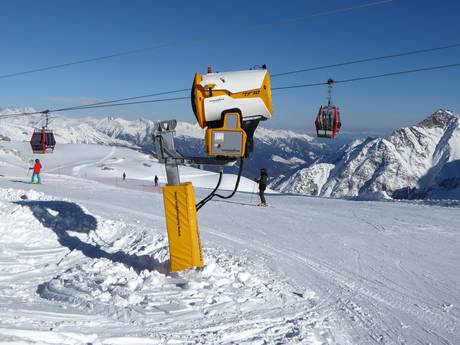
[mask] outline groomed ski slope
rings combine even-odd
[[[239,193],[231,200],[209,202],[199,213],[200,232],[207,266],[202,270],[193,270],[176,274],[167,273],[167,243],[161,192],[151,186],[139,187],[137,180],[123,182],[112,176],[100,175],[101,164],[113,167],[112,158],[122,159],[122,149],[86,147],[77,159],[70,154],[71,146],[61,146],[63,164],[54,166],[49,157],[43,166],[57,169],[44,174],[44,185],[28,185],[24,167],[17,155],[3,154],[0,175],[0,344],[179,344],[198,343],[221,344],[460,344],[460,273],[459,208],[396,202],[354,201],[273,194],[268,196],[269,208],[253,207],[257,200],[251,193]],[[124,166],[122,161],[117,163],[119,168],[136,170],[144,162],[142,158]],[[197,199],[206,195],[210,190],[197,188]],[[206,180],[211,188],[215,182],[215,176]],[[155,162],[150,162],[152,171],[159,168]],[[190,168],[188,175],[200,172]],[[251,180],[246,187],[251,191]]]

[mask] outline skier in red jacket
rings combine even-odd
[[[35,179],[35,176],[37,176],[37,183],[40,184],[41,184],[41,177],[40,173],[41,173],[42,166],[39,160],[40,159],[35,159],[35,163],[33,168],[29,168],[29,170],[33,170],[32,178],[31,183],[34,183]]]

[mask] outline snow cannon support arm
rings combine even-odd
[[[175,129],[177,124],[176,120],[157,122],[154,127],[154,131],[152,135],[155,145],[156,155],[159,162],[165,164],[167,180],[167,185],[163,187],[163,195],[170,255],[170,270],[173,272],[195,267],[204,267],[197,218],[197,214],[195,198],[193,187],[191,183],[181,183],[178,166],[186,164],[215,165],[225,165],[232,164],[237,160],[233,158],[195,157],[185,157],[175,149],[174,141]]]

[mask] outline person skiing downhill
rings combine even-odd
[[[126,179],[126,174],[124,171],[122,177],[124,182]]]
[[[159,180],[157,175],[155,175],[154,180],[154,186],[157,187],[158,187],[158,180]]]
[[[41,184],[41,177],[40,173],[41,173],[42,166],[39,159],[35,159],[35,162],[34,167],[29,168],[29,170],[33,170],[32,179],[31,178],[31,183],[35,183],[35,176],[37,176],[37,183],[40,184]]]
[[[267,185],[268,173],[267,175],[267,170],[264,168],[263,167],[260,171],[260,175],[259,179],[254,180],[259,184],[259,192],[260,202],[258,206],[267,206],[266,200],[264,194]]]

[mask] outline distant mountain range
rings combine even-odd
[[[415,126],[396,130],[387,138],[368,138],[357,140],[343,147],[335,153],[321,158],[289,175],[279,177],[270,186],[281,191],[331,197],[350,197],[382,193],[400,199],[460,199],[460,116],[448,110],[440,109]]]
[[[255,150],[251,157],[245,164],[244,175],[250,178],[254,178],[258,175],[260,168],[264,167],[268,169],[270,176],[276,176],[290,174],[300,167],[311,164],[323,156],[333,152],[333,146],[308,135],[286,130],[277,130],[264,128],[260,125],[255,134]],[[54,131],[57,143],[78,143],[125,146],[140,150],[147,153],[154,153],[154,148],[151,135],[155,122],[143,119],[135,120],[127,120],[120,118],[108,117],[100,119],[92,118],[85,118],[77,119],[58,116],[52,119],[48,127]],[[19,117],[0,120],[0,141],[29,141],[34,127],[40,127],[40,115],[31,117]],[[176,148],[185,155],[194,156],[204,155],[203,144],[204,132],[199,126],[184,122],[179,122],[176,129]],[[33,112],[32,108],[5,108],[0,110],[0,115],[7,115],[26,111]],[[228,170],[235,173],[236,168]],[[57,144],[56,150],[60,149]]]
[[[285,192],[332,197],[353,197],[379,194],[401,199],[446,198],[460,199],[460,116],[448,110],[438,110],[421,122],[412,127],[398,129],[386,138],[367,138],[355,140],[339,147],[336,141],[319,140],[308,135],[286,130],[269,129],[259,126],[255,134],[255,151],[245,165],[244,176],[255,179],[262,167],[268,168],[269,174],[272,178],[270,188]],[[49,127],[53,129],[58,143],[80,143],[125,146],[148,153],[155,153],[151,135],[155,122],[146,119],[131,120],[109,117],[100,119],[92,118],[68,118],[59,116],[52,119]],[[179,122],[176,131],[176,148],[186,156],[196,156],[203,155],[203,143],[204,131],[196,124]],[[0,141],[28,141],[40,117],[20,117],[0,120]],[[34,109],[5,108],[0,110],[0,116]],[[229,172],[236,172],[235,168]]]

